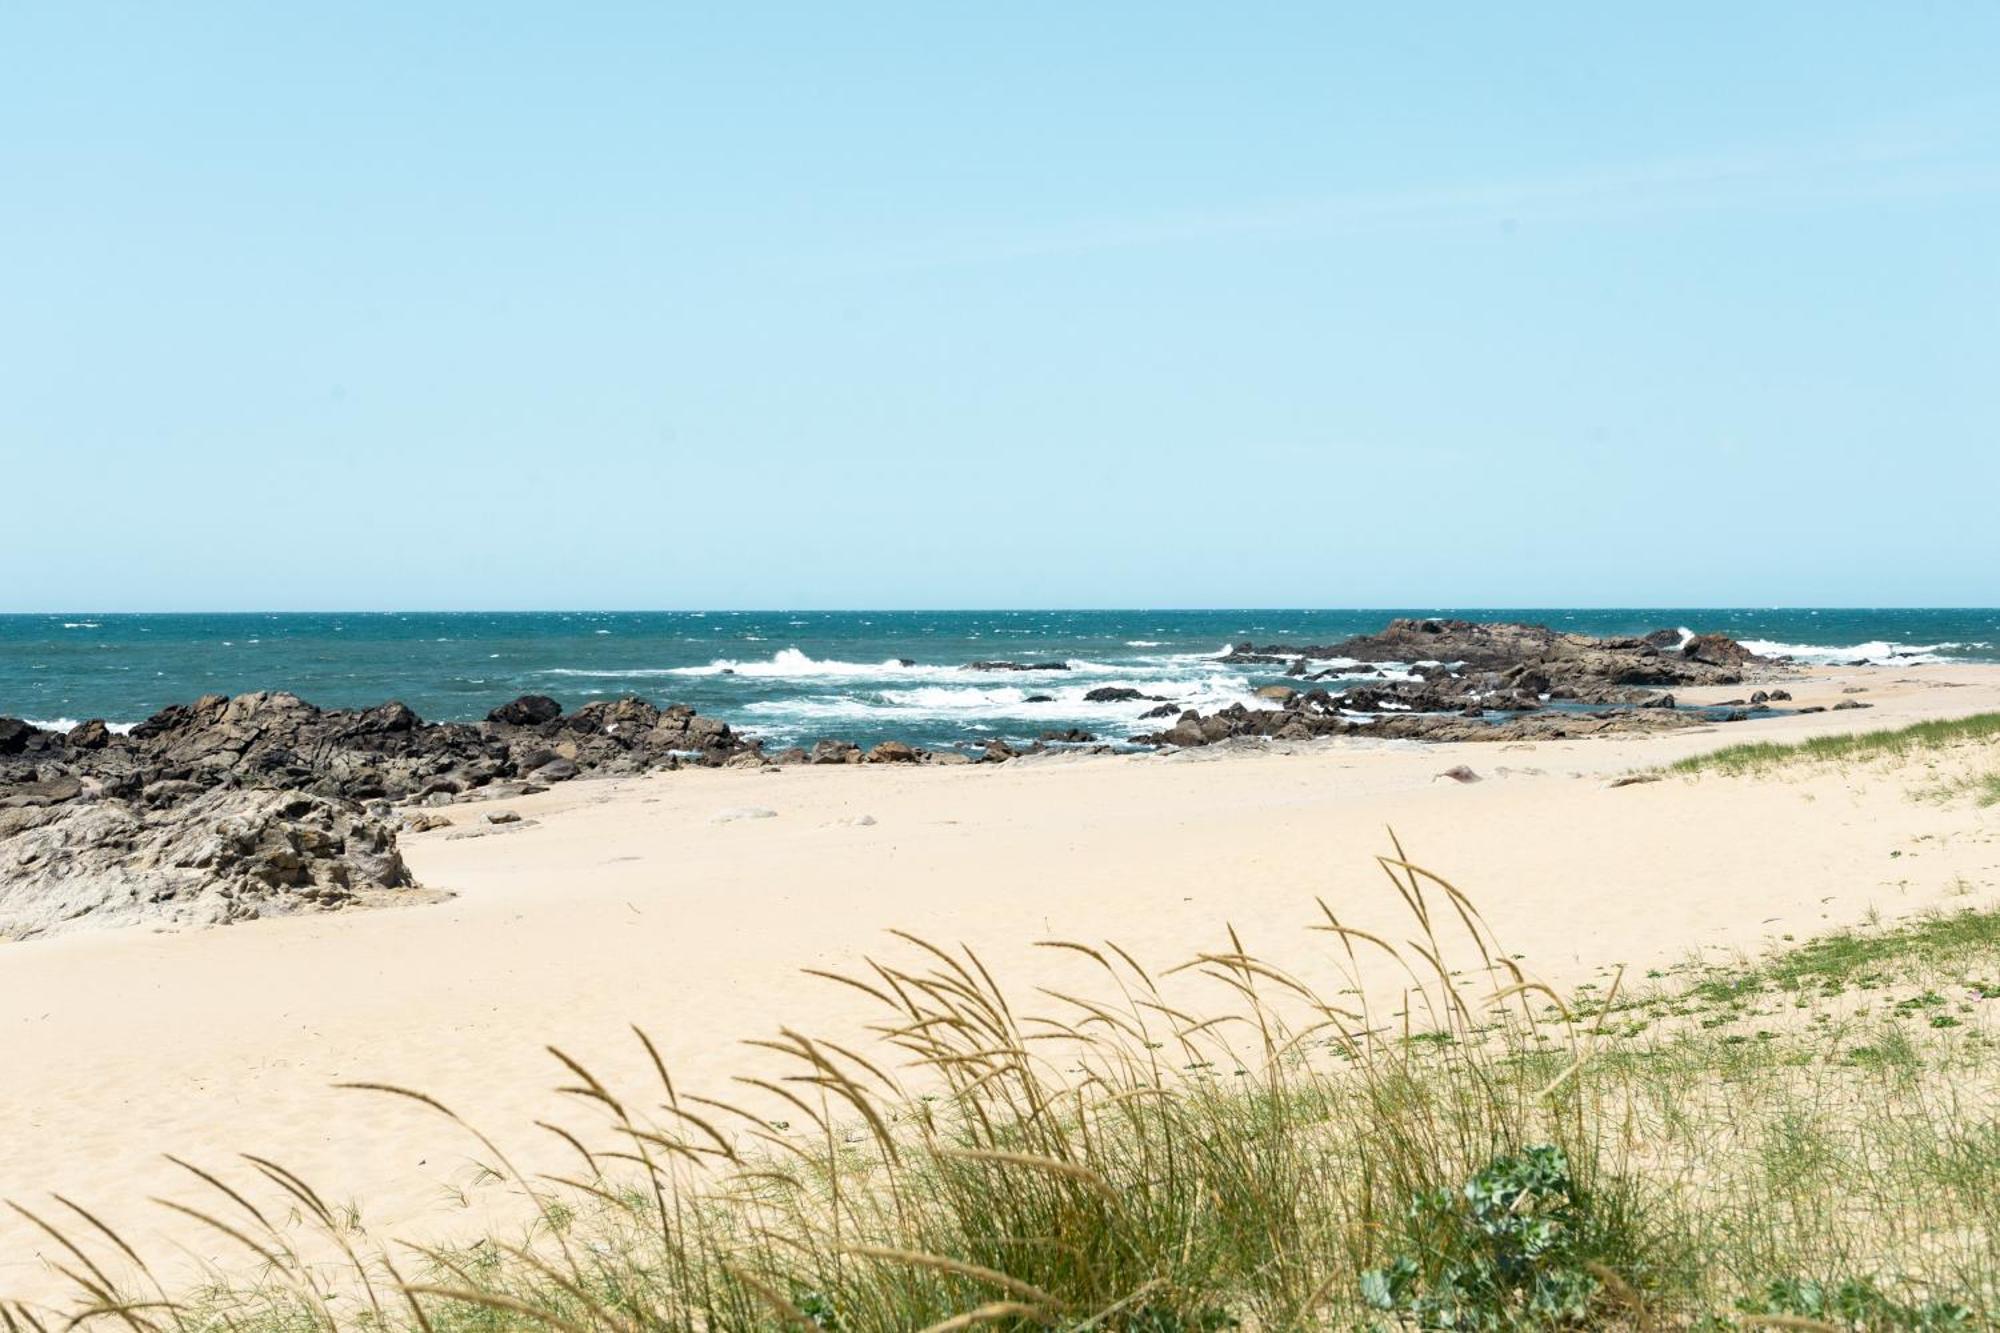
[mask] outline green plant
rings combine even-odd
[[[1606,1259],[1630,1261],[1634,1245],[1575,1183],[1565,1153],[1551,1144],[1494,1159],[1457,1190],[1440,1189],[1415,1195],[1404,1212],[1388,1265],[1361,1274],[1362,1297],[1374,1308],[1411,1319],[1422,1329],[1501,1330],[1595,1326],[1606,1307],[1622,1301],[1607,1298],[1607,1280],[1628,1291]]]
[[[1793,1316],[1869,1333],[1939,1333],[1976,1327],[1972,1310],[1959,1302],[1933,1299],[1907,1303],[1891,1298],[1871,1279],[1849,1279],[1830,1284],[1811,1279],[1789,1278],[1772,1282],[1760,1298],[1739,1301],[1739,1309],[1747,1314]]]

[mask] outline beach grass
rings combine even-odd
[[[1758,773],[1794,765],[1881,759],[1903,759],[1920,752],[1967,744],[1990,744],[2000,739],[2000,713],[1983,713],[1961,718],[1929,721],[1898,728],[1813,737],[1797,742],[1758,742],[1735,745],[1681,759],[1666,768],[1670,772],[1686,774],[1717,772],[1732,774]],[[2000,800],[2000,772],[1985,778],[1983,789]]]
[[[269,1160],[248,1159],[228,1175],[196,1168],[183,1216],[242,1250],[250,1271],[170,1294],[115,1232],[71,1202],[34,1212],[77,1298],[60,1311],[0,1306],[8,1330],[39,1333],[110,1323],[134,1333],[503,1332],[1046,1329],[1184,1333],[1229,1329],[1933,1329],[1994,1327],[2000,1313],[2000,912],[1969,910],[1842,932],[1754,958],[1554,992],[1520,971],[1463,893],[1395,852],[1380,864],[1410,923],[1395,942],[1321,911],[1309,954],[1345,983],[1318,989],[1225,930],[1212,948],[1155,968],[1106,943],[1044,941],[1079,969],[1077,985],[1011,995],[972,953],[905,936],[898,956],[826,981],[867,995],[880,1009],[868,1046],[784,1031],[762,1045],[784,1072],[748,1076],[728,1099],[679,1088],[658,1061],[649,1087],[615,1090],[557,1051],[566,1101],[592,1110],[596,1134],[548,1124],[572,1163],[568,1171],[523,1171],[495,1141],[458,1121],[491,1178],[517,1194],[524,1225],[446,1248],[397,1245]],[[450,1110],[409,1088],[358,1088],[456,1122]],[[247,1183],[284,1201],[258,1204]]]

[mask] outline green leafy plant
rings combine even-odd
[[[1409,1202],[1391,1262],[1361,1275],[1362,1298],[1376,1309],[1401,1315],[1425,1329],[1486,1330],[1587,1326],[1608,1303],[1605,1259],[1620,1249],[1589,1195],[1579,1190],[1562,1149],[1545,1144],[1493,1160],[1457,1190],[1441,1189],[1418,1194]]]
[[[1745,1314],[1795,1316],[1871,1333],[1937,1333],[1976,1327],[1972,1310],[1961,1304],[1940,1299],[1905,1304],[1885,1293],[1870,1279],[1849,1279],[1833,1285],[1810,1279],[1790,1278],[1772,1282],[1761,1299],[1741,1302],[1740,1307]]]

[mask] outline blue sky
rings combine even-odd
[[[1994,604],[2000,591],[2000,5],[1371,6],[1291,5],[200,5],[13,4],[0,12],[0,610],[97,609],[1135,605]]]

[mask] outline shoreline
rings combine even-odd
[[[505,1193],[470,1185],[464,1143],[429,1116],[330,1086],[363,1079],[421,1087],[512,1145],[556,1104],[550,1042],[612,1078],[646,1073],[626,1025],[645,1026],[679,1083],[715,1093],[757,1062],[738,1042],[807,1019],[816,1031],[858,1027],[868,1008],[798,969],[855,966],[896,928],[971,946],[1013,986],[1055,977],[1037,938],[1113,939],[1152,960],[1184,956],[1233,925],[1254,943],[1298,946],[1320,896],[1363,926],[1389,908],[1373,859],[1393,827],[1411,856],[1465,888],[1536,975],[1570,986],[1611,965],[1668,965],[1689,950],[1754,952],[1765,940],[1994,896],[2000,859],[1990,819],[1964,803],[1912,801],[1903,778],[1829,768],[1773,780],[1679,779],[1611,789],[1613,776],[1749,739],[1794,740],[2000,709],[2000,667],[1812,669],[1800,702],[1862,687],[1875,708],[1640,736],[1494,744],[1332,740],[1151,755],[1058,757],[998,765],[698,769],[567,784],[503,802],[522,819],[491,835],[457,840],[444,827],[408,837],[403,848],[419,880],[454,897],[406,909],[293,915],[210,929],[76,932],[0,951],[0,1020],[15,1071],[0,1096],[0,1195],[33,1203],[60,1189],[137,1239],[174,1240],[226,1262],[228,1246],[182,1233],[130,1199],[176,1191],[184,1178],[159,1153],[217,1167],[245,1151],[271,1156],[389,1229],[442,1236],[506,1215]],[[38,1281],[23,1223],[0,1221],[0,1291],[32,1295]],[[1481,781],[1444,779],[1460,763]]]

